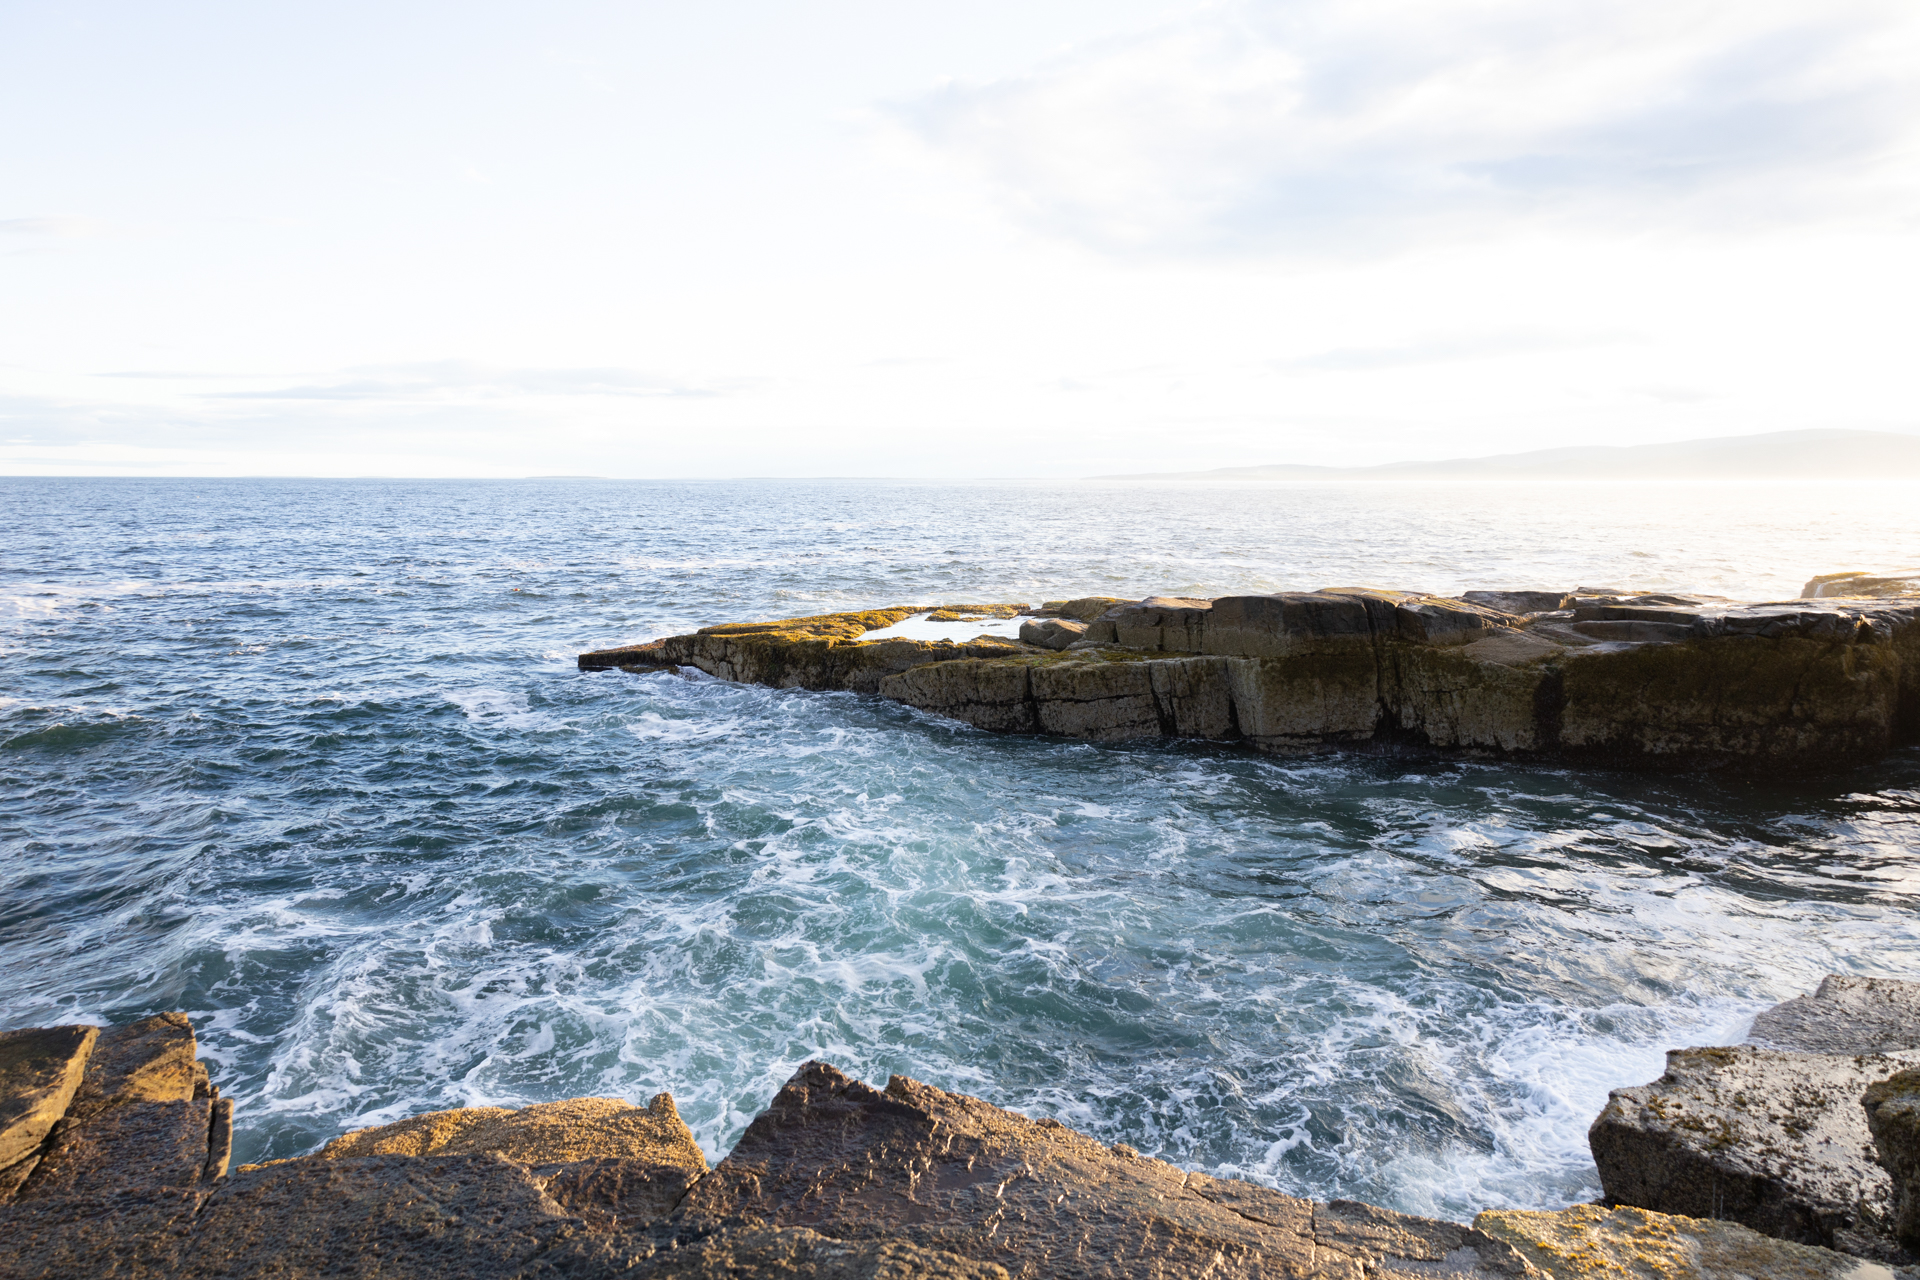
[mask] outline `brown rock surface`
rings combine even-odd
[[[1866,1088],[1861,1101],[1878,1160],[1891,1178],[1895,1204],[1893,1229],[1896,1239],[1908,1250],[1920,1254],[1920,1069],[1909,1068]]]
[[[1062,650],[1084,638],[1088,624],[1073,619],[1045,618],[1022,623],[1019,632],[1019,639],[1024,643],[1051,650]]]
[[[533,1170],[549,1197],[570,1213],[580,1216],[596,1231],[667,1218],[688,1189],[705,1171],[704,1166],[696,1171],[687,1164],[632,1158],[595,1158],[560,1164],[537,1164]]]
[[[1581,1205],[1557,1212],[1486,1211],[1475,1217],[1474,1229],[1514,1247],[1531,1265],[1557,1280],[1896,1280],[1894,1270],[1822,1248],[1774,1239],[1733,1223],[1662,1214],[1639,1209]]]
[[[232,1174],[204,1207],[192,1235],[178,1241],[178,1273],[194,1277],[272,1280],[343,1274],[411,1280],[444,1276],[472,1280],[512,1276],[563,1235],[581,1230],[580,1223],[551,1200],[524,1166],[490,1155],[413,1158],[392,1156],[337,1160],[297,1160]]]
[[[741,1226],[696,1235],[657,1252],[625,1275],[627,1280],[819,1280],[1008,1280],[1004,1267],[896,1240],[852,1241],[834,1239],[803,1228]]]
[[[883,1093],[816,1061],[802,1067],[747,1130],[731,1154],[689,1192],[676,1221],[756,1219],[848,1240],[891,1238],[1004,1266],[1014,1276],[1068,1280],[1075,1277],[1184,1277],[1325,1276],[1351,1280],[1451,1258],[1458,1274],[1524,1275],[1510,1250],[1463,1227],[1373,1209],[1359,1215],[1241,1182],[1224,1182],[1095,1142],[1050,1120],[1034,1120],[896,1075]]]
[[[123,1103],[184,1101],[212,1095],[206,1069],[197,1059],[197,1040],[185,1013],[168,1012],[102,1032],[69,1113],[77,1123]]]
[[[64,1116],[82,1080],[99,1031],[93,1026],[74,1025],[0,1032],[0,1171],[5,1171],[34,1156],[54,1126]],[[4,1173],[0,1172],[0,1190],[6,1189]]]
[[[1889,1177],[1876,1160],[1859,1099],[1868,1085],[1891,1076],[1905,1065],[1897,1059],[1868,1055],[1807,1054],[1737,1046],[1670,1051],[1665,1075],[1650,1085],[1614,1091],[1590,1131],[1590,1143],[1608,1202],[1671,1214],[1732,1220],[1771,1236],[1884,1260],[1909,1261],[1891,1236],[1892,1200]]]
[[[140,1192],[123,1192],[94,1196],[67,1196],[0,1205],[0,1280],[91,1280],[113,1276],[114,1280],[165,1280],[182,1273],[182,1244],[210,1193],[204,1188],[158,1188]]]
[[[213,1100],[203,1099],[166,1102],[135,1102],[118,1105],[81,1122],[65,1118],[55,1131],[46,1156],[18,1194],[19,1202],[70,1196],[97,1196],[162,1188],[192,1189],[203,1182],[209,1162]]]
[[[389,1155],[472,1155],[495,1153],[522,1164],[541,1165],[610,1158],[684,1170],[695,1177],[707,1170],[706,1160],[667,1093],[659,1093],[643,1109],[618,1098],[579,1098],[521,1108],[467,1108],[429,1113],[385,1125],[355,1131],[330,1141],[317,1155],[329,1159]]]

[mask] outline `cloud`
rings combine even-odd
[[[891,112],[925,146],[969,166],[1027,223],[1112,252],[1379,251],[1431,236],[1470,236],[1523,219],[1571,220],[1621,228],[1771,225],[1851,213],[1904,215],[1916,202],[1904,156],[1916,143],[1920,9],[1906,0],[1836,0],[1822,5],[1776,0],[1617,0],[1604,6],[1549,0],[1231,0],[1173,27],[1074,54],[1017,79],[947,87]]]
[[[1570,351],[1625,344],[1645,344],[1650,340],[1646,336],[1625,331],[1586,333],[1527,331],[1498,333],[1450,335],[1391,347],[1337,348],[1302,357],[1271,362],[1276,369],[1316,372],[1369,371],[1468,360],[1496,359],[1509,356]]]
[[[214,393],[215,398],[241,400],[341,401],[407,401],[533,397],[712,397],[740,389],[737,380],[697,385],[623,368],[537,368],[505,369],[455,361],[367,367],[343,371],[337,380],[267,389]]]
[[[32,217],[0,220],[0,234],[37,237],[78,238],[106,234],[111,225],[101,220],[81,217]]]

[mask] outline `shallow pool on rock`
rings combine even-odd
[[[1609,1088],[1653,1079],[1665,1047],[1738,1039],[1754,1012],[1835,972],[1920,975],[1920,751],[1843,775],[1794,780],[1578,773],[1401,755],[1280,760],[1191,745],[1109,747],[983,734],[876,699],[574,670],[576,651],[717,623],[895,603],[1277,590],[1363,583],[1430,589],[1618,584],[1779,599],[1813,573],[1896,560],[1920,540],[1920,501],[1900,486],[1251,487],[3,480],[0,641],[0,1027],[188,1009],[238,1115],[235,1161],[298,1153],[347,1129],[439,1106],[671,1091],[710,1155],[720,1155],[798,1062],[816,1055],[877,1083],[899,1071],[1207,1170],[1458,1218],[1488,1206],[1555,1207],[1598,1192],[1584,1137]]]

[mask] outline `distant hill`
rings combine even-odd
[[[1586,446],[1437,461],[1405,462],[1350,468],[1282,464],[1223,468],[1204,471],[1105,475],[1088,478],[1115,480],[1263,480],[1288,481],[1435,480],[1647,480],[1920,478],[1920,435],[1860,430],[1814,429],[1634,446]]]

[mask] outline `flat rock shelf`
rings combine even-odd
[[[1448,598],[1371,588],[1330,588],[1313,592],[1199,598],[1081,599],[1027,604],[914,606],[734,624],[578,655],[581,669],[645,672],[691,668],[722,679],[779,687],[875,694],[988,730],[1109,741],[1169,738],[1238,742],[1275,754],[1412,746],[1469,754],[1622,767],[1733,767],[1760,771],[1839,767],[1867,760],[1920,736],[1920,595],[1816,596],[1769,603],[1581,588],[1566,592],[1474,591]],[[920,614],[945,619],[1024,616],[1017,639],[984,635],[965,641],[863,638]]]

